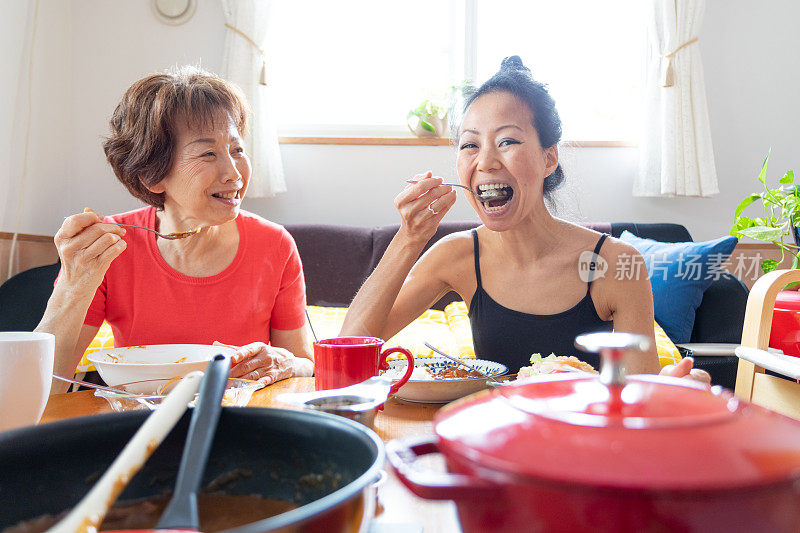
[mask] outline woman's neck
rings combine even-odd
[[[514,227],[505,231],[495,233],[497,240],[508,260],[520,265],[525,265],[556,252],[563,243],[563,234],[566,229],[562,221],[552,216],[543,203],[540,207]]]
[[[195,276],[209,276],[220,272],[231,263],[238,249],[239,237],[236,220],[232,220],[220,225],[202,227],[199,233],[186,238],[173,240],[157,239],[156,243],[161,256],[171,267],[185,274]],[[164,233],[189,230],[197,227],[196,222],[184,217],[175,216],[166,209],[156,212],[156,228],[159,232]]]

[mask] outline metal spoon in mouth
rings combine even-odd
[[[499,189],[490,189],[479,193],[467,186],[454,183],[444,183],[441,185],[447,185],[453,187],[459,187],[468,191],[474,195],[480,202],[495,200],[507,199],[507,194]],[[419,182],[418,180],[406,180],[408,183],[415,184]]]

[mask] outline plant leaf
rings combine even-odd
[[[772,259],[768,259],[761,262],[761,268],[764,273],[768,273],[774,271],[777,267],[779,263],[777,260]]]
[[[754,226],[755,222],[751,218],[744,216],[740,216],[736,218],[736,219],[730,230],[730,235],[740,237],[739,232],[743,229],[749,228]]]
[[[784,177],[780,179],[780,183],[785,184],[795,183],[794,182],[794,173],[791,169],[785,173]]]
[[[771,150],[772,149],[770,149],[762,165],[762,167],[761,171],[758,176],[758,180],[766,187],[766,176],[768,161],[770,156]]]
[[[737,206],[735,210],[734,217],[739,217],[744,210],[756,200],[762,196],[757,193],[753,193],[748,197],[741,201]]]
[[[422,128],[426,130],[431,132],[435,132],[436,130],[434,126],[425,120],[424,119],[420,119],[420,124]]]
[[[780,240],[784,233],[782,229],[763,225],[758,225],[749,228],[741,229],[739,232],[740,235],[748,237],[757,240],[770,242]]]
[[[779,189],[769,189],[761,194],[762,199],[765,210],[768,210],[769,203],[777,206],[781,206],[784,200],[785,196],[783,192]]]

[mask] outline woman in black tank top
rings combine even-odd
[[[535,81],[517,56],[504,59],[500,71],[467,98],[456,140],[458,173],[461,184],[483,194],[480,200],[470,193],[465,196],[484,224],[474,231],[448,235],[419,257],[444,215],[456,201],[456,192],[429,172],[417,178],[394,199],[403,222],[378,265],[354,298],[341,331],[341,335],[371,335],[389,339],[452,289],[468,303],[477,356],[505,363],[512,373],[529,364],[531,353],[577,356],[598,368],[598,357],[575,350],[574,336],[586,332],[612,329],[645,335],[651,339],[651,349],[625,361],[630,374],[660,371],[654,342],[652,293],[645,268],[628,277],[615,275],[626,256],[631,265],[641,256],[629,245],[552,216],[544,202],[565,178],[557,157],[562,124],[546,86]],[[691,359],[664,370],[671,375],[683,376],[691,371]],[[606,268],[578,268],[585,263]],[[707,374],[698,378],[710,381]]]
[[[553,353],[558,355],[575,356],[590,364],[595,368],[599,369],[599,356],[578,350],[573,343],[577,335],[589,332],[613,330],[613,322],[604,320],[599,317],[590,294],[592,279],[587,280],[585,296],[574,306],[559,313],[546,315],[530,314],[510,309],[496,302],[484,291],[481,281],[478,230],[472,230],[475,254],[475,268],[477,287],[470,304],[469,313],[475,350],[482,358],[504,363],[510,370],[529,365],[531,354],[539,353],[545,356]],[[607,235],[602,234],[592,253],[597,257]]]

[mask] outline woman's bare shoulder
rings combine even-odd
[[[444,236],[434,243],[427,253],[438,255],[448,255],[462,253],[466,251],[472,253],[473,247],[473,239],[471,230],[454,232]]]
[[[576,246],[583,249],[592,248],[598,243],[603,233],[597,231],[593,229],[571,222],[560,220],[568,232],[569,238]],[[616,261],[619,257],[626,258],[639,255],[638,251],[633,246],[618,239],[606,233],[607,237],[603,243],[599,254],[608,261],[612,260]]]
[[[415,267],[418,272],[426,271],[430,269],[435,269],[439,276],[449,281],[454,276],[458,276],[467,262],[471,265],[474,252],[473,238],[470,230],[447,234],[434,243],[422,256]]]
[[[630,244],[620,240],[617,238],[609,236],[604,243],[601,253],[602,256],[606,257],[606,260],[617,262],[618,261],[629,261],[633,259],[637,260],[641,258],[641,255],[635,247]]]

